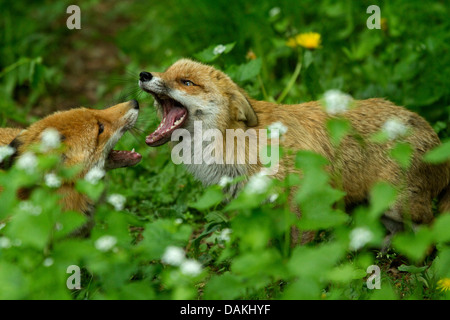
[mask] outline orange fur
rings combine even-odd
[[[424,163],[421,159],[424,153],[440,144],[438,137],[428,123],[417,114],[383,99],[371,99],[354,102],[355,106],[341,115],[349,120],[358,138],[350,134],[342,141],[338,155],[330,140],[325,123],[332,118],[317,101],[293,105],[281,105],[252,99],[225,74],[215,68],[183,58],[161,73],[147,73],[141,77],[140,87],[156,97],[156,106],[161,111],[168,98],[176,101],[188,110],[188,119],[184,121],[182,128],[192,131],[192,122],[199,119],[209,128],[216,128],[223,132],[227,129],[265,129],[274,122],[282,122],[288,129],[281,142],[282,147],[294,150],[309,150],[319,153],[330,161],[329,170],[333,178],[342,174],[342,188],[346,192],[345,203],[350,206],[366,199],[371,188],[377,181],[387,181],[398,187],[400,194],[397,203],[385,214],[392,220],[402,222],[406,214],[416,223],[429,223],[433,218],[431,207],[431,200],[442,193],[441,208],[450,208],[450,191],[442,191],[450,184],[450,163],[435,165]],[[372,142],[370,137],[381,130],[385,122],[393,116],[412,129],[412,133],[402,139],[411,144],[414,151],[410,168],[403,173],[397,163],[389,157],[389,151],[396,142],[376,143]],[[219,169],[212,171],[206,164],[197,168],[187,166],[189,170],[206,185],[217,183]],[[295,170],[292,159],[288,158],[283,161],[276,178],[283,178],[287,173]],[[248,164],[241,170],[249,177],[262,169],[262,164]],[[248,160],[248,145],[244,155]],[[402,189],[403,178],[407,186]],[[227,138],[223,134],[225,146]]]
[[[64,165],[68,167],[76,165],[82,167],[75,180],[83,177],[94,167],[101,169],[111,169],[121,166],[133,165],[140,160],[140,155],[135,153],[135,161],[127,162],[122,159],[118,164],[114,163],[112,155],[117,153],[112,150],[124,132],[133,127],[138,115],[138,103],[133,101],[119,104],[104,110],[99,110],[80,108],[62,112],[57,112],[33,124],[26,129],[0,128],[0,145],[9,145],[17,151],[12,157],[17,158],[29,150],[30,146],[41,142],[42,133],[47,129],[51,128],[57,130],[65,147],[62,157]],[[90,215],[92,210],[93,203],[87,196],[76,191],[74,187],[74,181],[64,181],[58,192],[63,196],[62,201],[64,209],[78,211]],[[22,190],[19,194],[24,198],[28,192]]]

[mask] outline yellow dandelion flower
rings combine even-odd
[[[450,289],[450,278],[443,278],[437,282],[437,288],[441,290],[442,291],[449,291]]]
[[[288,46],[294,48],[298,46],[301,46],[307,49],[315,49],[319,47],[320,45],[321,39],[321,35],[318,33],[313,32],[309,32],[307,33],[303,33],[289,39],[288,40],[286,44]]]

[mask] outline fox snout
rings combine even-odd
[[[87,172],[95,166],[107,170],[134,165],[141,161],[141,155],[133,151],[123,151],[113,150],[115,146],[124,133],[135,126],[139,113],[139,104],[135,99],[127,102],[118,104],[109,108],[102,110],[79,108],[61,112],[57,112],[33,124],[25,130],[11,130],[1,129],[0,134],[5,135],[5,142],[15,149],[14,160],[26,152],[32,145],[40,143],[45,132],[49,129],[55,130],[66,147],[63,156],[65,166],[80,165],[84,168],[83,172]],[[6,138],[6,133],[16,133],[9,142]],[[13,161],[9,161],[8,166],[12,165]],[[3,168],[7,168],[3,162]]]
[[[145,82],[150,81],[153,77],[153,75],[151,73],[144,71],[140,73],[139,78],[141,82]]]
[[[255,126],[257,122],[257,117],[244,94],[232,80],[225,74],[209,66],[187,59],[181,59],[163,72],[152,72],[142,71],[139,75],[139,87],[153,96],[155,100],[155,105],[161,118],[161,125],[145,139],[149,146],[160,146],[171,140],[172,133],[178,128],[182,128],[192,132],[196,121],[201,121],[204,128],[211,129],[224,129],[231,121],[240,122],[240,126]]]

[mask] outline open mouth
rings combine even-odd
[[[163,95],[160,95],[147,91],[153,95],[161,107],[163,112],[162,118],[160,124],[156,130],[146,137],[146,141],[147,145],[154,147],[162,145],[170,141],[171,136],[173,132],[177,129],[181,127],[186,120],[188,116],[188,111],[182,104],[175,100],[167,96]]]
[[[114,150],[110,152],[106,160],[105,165],[105,170],[110,170],[118,168],[134,166],[140,162],[142,158],[142,155],[134,151],[134,148],[132,151],[120,150]]]
[[[142,155],[136,152],[135,152],[134,147],[132,151],[120,150],[112,150],[108,155],[105,162],[105,170],[110,170],[118,168],[134,166],[140,162],[142,158]],[[127,124],[123,127],[120,133],[120,137],[127,131],[133,128],[136,122],[138,115],[138,104],[135,100],[133,104],[135,106],[133,110],[128,111],[126,115],[125,114]]]

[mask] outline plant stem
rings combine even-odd
[[[287,85],[284,89],[280,96],[278,97],[277,102],[278,103],[280,104],[285,98],[291,89],[298,77],[300,73],[302,65],[302,53],[300,53],[298,57],[298,59],[297,64],[293,73]]]
[[[259,73],[258,78],[260,85],[263,95],[265,101],[267,101],[269,98],[267,94],[267,92],[264,85],[261,75]]]

